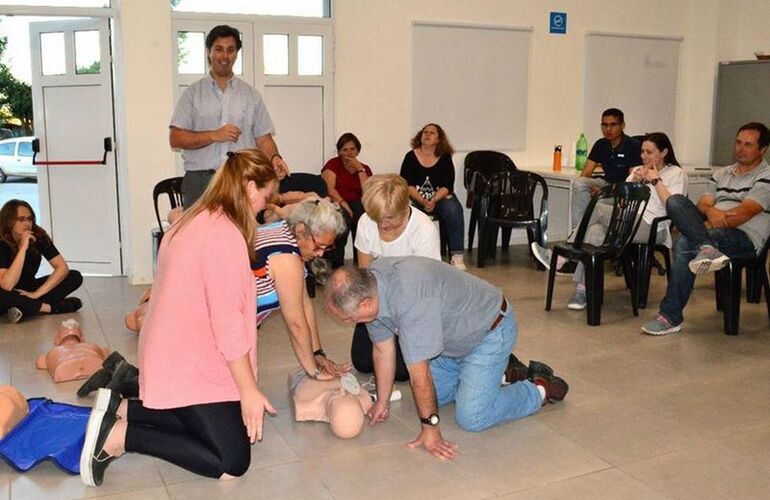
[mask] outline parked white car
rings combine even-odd
[[[22,137],[0,140],[0,183],[6,182],[7,176],[18,176],[30,178],[37,178],[37,167],[32,164],[33,151],[32,144],[34,137],[30,136],[26,137]]]

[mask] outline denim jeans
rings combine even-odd
[[[435,207],[433,213],[446,224],[447,234],[451,254],[462,254],[464,250],[464,210],[457,197],[453,194],[439,201]]]
[[[512,310],[509,305],[506,315],[495,330],[490,331],[480,344],[476,346],[470,354],[462,358],[452,358],[440,356],[431,361],[430,366],[436,392],[438,405],[443,406],[456,401],[455,418],[460,427],[468,431],[481,431],[503,422],[525,417],[538,411],[542,404],[541,394],[534,384],[528,381],[519,382],[501,387],[501,381],[508,359],[517,339],[517,323]]]
[[[704,222],[704,216],[688,198],[682,195],[672,195],[667,199],[666,208],[674,226],[678,227],[681,235],[674,244],[672,267],[666,294],[660,305],[660,312],[673,326],[684,322],[683,311],[688,301],[695,282],[695,276],[688,267],[690,261],[697,255],[702,245],[712,245],[730,258],[754,254],[756,250],[747,234],[736,228],[718,228],[706,229]]]
[[[571,231],[576,231],[591,200],[593,188],[602,188],[608,185],[608,182],[601,178],[583,177],[578,177],[573,180],[571,186]]]

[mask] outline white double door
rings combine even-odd
[[[90,165],[77,162],[103,159],[105,138],[114,138],[112,78],[109,25],[107,19],[84,19],[80,20],[40,22],[30,23],[30,41],[32,60],[32,86],[35,136],[41,141],[37,160],[75,162],[67,165],[38,166],[41,225],[50,232],[57,247],[71,267],[87,274],[122,275],[116,163],[114,153],[107,153],[105,165]]]

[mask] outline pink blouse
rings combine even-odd
[[[256,375],[256,290],[250,267],[246,243],[236,226],[221,212],[203,211],[192,220],[177,234],[172,231],[164,236],[160,247],[156,278],[139,342],[140,397],[146,407],[156,409],[176,408],[198,404],[241,400],[227,363],[248,353]]]

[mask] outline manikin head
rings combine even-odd
[[[84,341],[84,337],[79,324],[76,320],[71,318],[62,322],[54,336],[53,343],[55,346],[64,345],[71,345],[80,343]]]
[[[336,394],[329,398],[327,405],[327,409],[331,431],[338,437],[344,439],[349,439],[358,436],[363,428],[364,420],[364,415],[359,399],[348,393],[344,392],[341,394]]]

